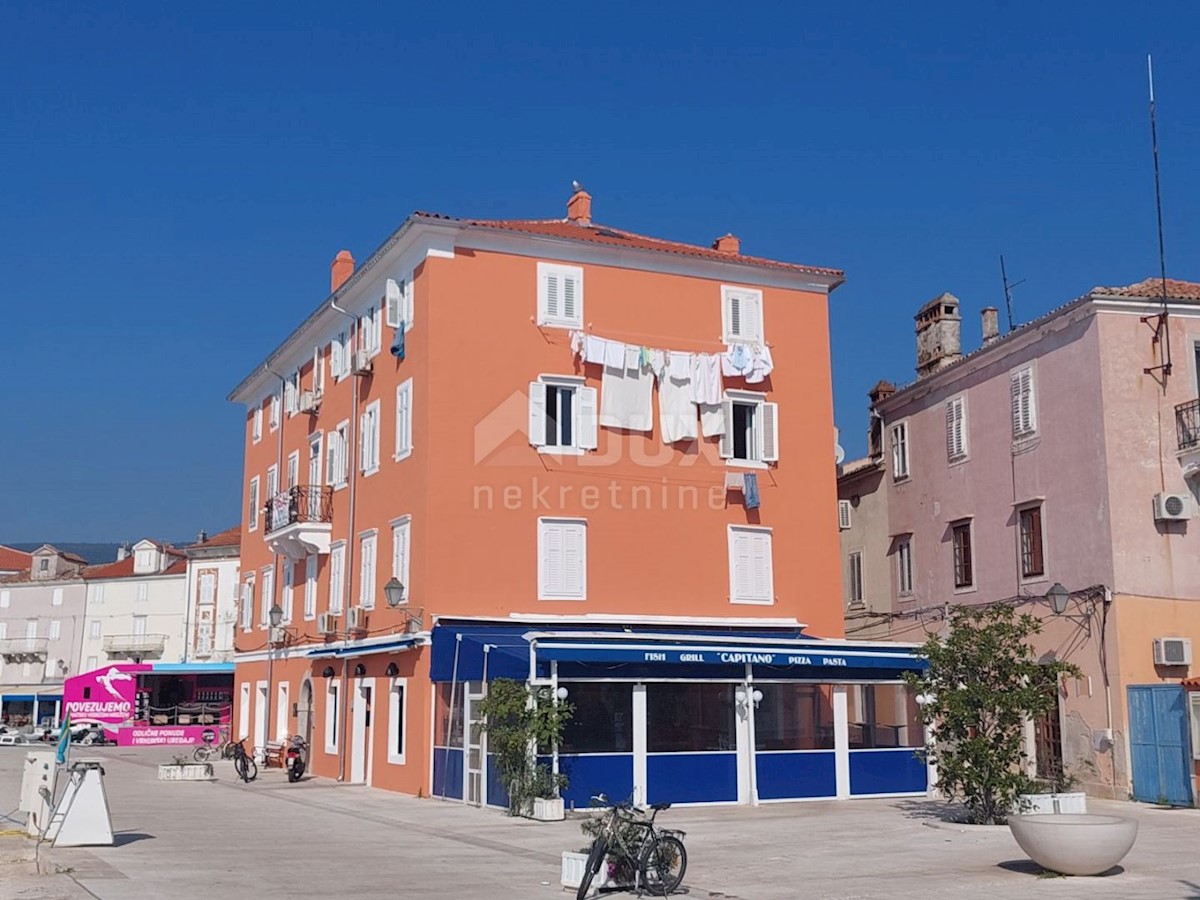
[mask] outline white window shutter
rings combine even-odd
[[[593,450],[598,447],[598,393],[596,388],[582,387],[576,391],[577,401],[576,405],[577,419],[575,432],[578,449]]]
[[[735,532],[733,552],[734,577],[733,579],[734,599],[741,600],[752,599],[753,587],[753,581],[751,573],[753,564],[751,542],[751,535],[745,532]]]
[[[543,538],[542,545],[543,561],[543,595],[557,595],[562,592],[564,583],[563,572],[563,526],[555,523],[548,523],[543,525]]]
[[[742,314],[741,297],[739,293],[732,291],[727,293],[725,307],[727,337],[738,340],[742,335]]]
[[[1023,417],[1023,425],[1026,432],[1031,433],[1035,431],[1037,427],[1036,420],[1033,375],[1032,369],[1025,369],[1022,373],[1021,385],[1022,389]]]
[[[839,530],[847,530],[851,528],[851,505],[849,500],[838,500]]]
[[[342,363],[341,365],[342,351],[342,337],[340,335],[330,343],[330,364],[333,375],[335,379],[341,377]]]
[[[529,409],[528,438],[531,445],[540,447],[546,445],[546,385],[538,381],[529,383]]]
[[[744,340],[755,342],[762,342],[762,300],[761,295],[749,295],[742,298],[742,329],[741,334]]]
[[[561,318],[562,312],[561,294],[562,290],[561,278],[558,274],[551,272],[542,272],[542,288],[540,292],[542,307],[540,319],[544,322],[557,320]]]
[[[563,527],[563,576],[562,595],[581,598],[585,596],[586,575],[585,570],[585,553],[586,527],[581,525],[574,524]]]
[[[567,321],[575,321],[578,314],[579,302],[579,285],[575,276],[565,275],[561,277],[562,295],[562,318]]]
[[[778,403],[763,403],[762,408],[762,427],[760,431],[761,439],[761,460],[765,462],[773,462],[778,461]]]
[[[752,573],[752,583],[753,599],[761,601],[773,601],[773,581],[771,545],[771,534],[767,532],[751,533]]]
[[[947,458],[952,461],[961,455],[959,448],[958,416],[957,402],[952,400],[946,404],[946,444]]]
[[[411,329],[415,314],[414,286],[411,278],[407,278],[401,281],[402,292],[404,301],[404,319],[406,332]]]
[[[387,324],[392,327],[397,327],[401,320],[403,299],[401,287],[395,280],[389,278],[386,282],[385,291],[386,319]]]
[[[1022,373],[1013,373],[1010,382],[1010,394],[1012,425],[1012,433],[1015,438],[1023,433],[1022,396]]]
[[[719,456],[723,459],[729,459],[733,457],[734,444],[733,435],[734,424],[733,407],[733,402],[725,399],[722,404],[725,427],[719,439]]]

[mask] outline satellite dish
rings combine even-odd
[[[845,449],[839,444],[835,444],[835,464],[838,465],[842,464],[845,458]]]

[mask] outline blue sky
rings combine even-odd
[[[913,365],[912,313],[945,289],[963,300],[965,342],[978,344],[978,309],[1002,302],[997,255],[1006,254],[1019,319],[1028,319],[1096,285],[1132,283],[1157,271],[1144,55],[1155,53],[1169,272],[1200,280],[1200,126],[1197,4],[1090,4],[1082,15],[1044,4],[881,3],[329,4],[81,4],[11,0],[0,11],[0,257],[4,262],[0,412],[9,429],[0,447],[0,541],[179,538],[232,525],[238,517],[242,414],[225,395],[327,292],[329,260],[343,246],[362,258],[415,208],[482,217],[560,216],[573,177],[591,190],[596,220],[700,244],[733,230],[748,253],[846,269],[848,281],[832,301],[835,402],[844,443],[852,456],[865,447],[866,391],[879,377],[908,381]]]

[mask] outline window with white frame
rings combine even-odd
[[[946,437],[947,457],[949,462],[956,462],[966,459],[968,455],[968,434],[966,400],[965,396],[958,396],[948,401],[945,408],[946,416]]]
[[[327,683],[325,718],[325,749],[327,753],[334,754],[338,752],[339,711],[339,685],[337,681],[331,678]]]
[[[778,461],[778,403],[768,403],[764,394],[751,391],[727,391],[723,403],[725,427],[719,442],[719,456],[735,464],[740,463],[763,464]]]
[[[902,421],[892,426],[890,433],[892,464],[892,474],[893,480],[900,480],[909,477],[909,438],[907,421]]]
[[[391,522],[392,534],[392,564],[391,573],[404,587],[403,603],[407,603],[411,596],[410,561],[411,516],[405,516]]]
[[[911,597],[914,590],[914,575],[912,545],[911,536],[898,540],[896,552],[897,566],[897,584],[899,597]]]
[[[284,387],[284,407],[286,414],[290,417],[295,415],[298,410],[298,399],[300,388],[300,372],[297,368],[293,373],[286,381]]]
[[[411,276],[397,280],[387,279],[385,292],[386,324],[391,327],[396,328],[403,322],[405,326],[405,331],[411,330],[414,312],[412,280]]]
[[[393,678],[390,685],[389,698],[388,745],[388,763],[398,765],[404,765],[406,761],[406,752],[407,682],[405,678]]]
[[[360,535],[360,558],[359,604],[366,609],[373,609],[375,605],[377,532],[373,530]]]
[[[380,413],[380,401],[376,400],[372,402],[360,416],[359,448],[360,454],[360,471],[366,476],[373,474],[379,469],[379,457],[380,435],[379,427]]]
[[[381,309],[374,304],[369,306],[359,321],[359,340],[360,348],[371,358],[378,353],[381,345]]]
[[[50,621],[48,638],[51,640],[59,640],[61,637],[61,620],[55,619]]]
[[[279,395],[272,395],[269,404],[270,414],[269,425],[271,431],[274,431],[279,427],[281,414],[281,405]]]
[[[542,375],[529,385],[529,416],[528,431],[530,444],[545,452],[580,452],[598,447],[598,413],[597,390],[585,386],[584,379],[572,376]]]
[[[89,656],[87,659],[85,671],[94,671],[98,666],[98,656]]]
[[[774,604],[772,540],[772,532],[770,528],[728,526],[728,539],[730,586],[730,601],[734,603]]]
[[[329,613],[336,615],[341,615],[343,609],[344,583],[345,542],[332,546],[329,559],[330,579],[329,602]]]
[[[289,707],[289,683],[285,681],[277,685],[276,721],[275,726],[275,741],[285,741],[289,736],[288,721]]]
[[[348,473],[347,458],[349,446],[348,440],[349,430],[349,420],[343,420],[327,437],[327,471],[326,484],[335,487],[342,487],[347,483]]]
[[[254,408],[252,415],[252,421],[251,430],[252,440],[255,444],[261,440],[263,431],[263,412],[261,406]]]
[[[350,374],[351,368],[349,337],[347,331],[341,331],[330,344],[330,368],[335,381],[340,381]]]
[[[409,378],[398,386],[396,396],[396,416],[394,460],[399,461],[406,458],[411,454],[413,447],[413,380]]]
[[[956,590],[964,590],[973,588],[974,584],[973,569],[973,548],[971,520],[964,520],[953,524],[951,528],[952,538],[954,586]]]
[[[278,469],[277,465],[273,464],[267,468],[265,501],[269,504],[279,492],[278,475]]]
[[[102,635],[102,622],[98,619],[94,619],[89,622],[89,639],[94,640],[100,639]]]
[[[286,485],[288,489],[295,487],[298,483],[299,471],[299,451],[294,451],[287,457],[287,465],[286,474],[287,480]]]
[[[136,598],[137,602],[142,603],[148,602],[148,582],[138,582],[136,588]]]
[[[586,600],[587,534],[587,522],[581,519],[538,518],[538,595],[540,600]]]
[[[92,587],[90,600],[88,602],[95,605],[103,605],[105,592],[103,584],[95,584]]]
[[[11,590],[0,590],[0,608],[9,608],[11,601]]]
[[[260,616],[259,627],[266,629],[269,625],[269,612],[274,604],[274,567],[263,567],[261,578]]]
[[[863,557],[862,552],[857,550],[848,553],[846,582],[847,596],[847,606],[862,605],[864,598],[864,586]]]
[[[308,555],[305,561],[305,584],[304,607],[304,620],[312,620],[316,618],[317,598],[317,585],[318,559],[316,555]]]
[[[250,479],[248,494],[248,508],[247,512],[248,520],[248,530],[251,532],[257,530],[260,504],[259,489],[260,481],[259,476],[255,476]]]
[[[1012,373],[1010,377],[1010,392],[1012,427],[1013,439],[1028,437],[1037,431],[1037,422],[1034,374],[1032,366],[1027,366]]]
[[[721,289],[722,307],[723,340],[727,343],[764,343],[763,296],[761,290],[735,286],[722,285]]]
[[[244,631],[250,630],[253,626],[253,613],[255,594],[255,575],[251,573],[246,576],[242,586],[241,607],[241,626]]]
[[[583,284],[583,270],[579,267],[539,262],[537,267],[538,287],[538,325],[571,328],[582,328],[584,295]]]
[[[249,683],[241,683],[239,690],[239,697],[238,736],[242,739],[249,737],[251,692],[251,687]]]
[[[851,526],[852,505],[850,500],[839,499],[838,504],[838,516],[839,530],[849,530]]]
[[[283,565],[283,581],[281,601],[282,618],[281,622],[285,624],[291,622],[293,609],[295,568],[294,562],[289,558],[285,558]]]
[[[324,482],[322,453],[323,443],[323,432],[317,432],[309,437],[308,462],[308,484],[315,487],[321,486]]]
[[[1023,579],[1039,579],[1045,576],[1045,563],[1042,512],[1042,506],[1038,504],[1025,507],[1018,511],[1019,539],[1019,546],[1021,566],[1021,575]]]
[[[52,606],[61,606],[63,603],[63,587],[57,587],[53,589],[52,596]]]
[[[312,389],[315,398],[323,393],[324,385],[325,368],[324,357],[321,346],[314,347],[312,374]]]

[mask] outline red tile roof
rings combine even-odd
[[[189,547],[236,546],[240,545],[241,531],[241,526],[237,525],[209,537],[206,541],[189,545]]]
[[[131,554],[122,560],[104,564],[89,566],[83,570],[83,577],[88,580],[126,578],[135,576],[134,569],[135,554]],[[183,552],[171,546],[159,544],[162,550],[172,557],[172,561],[164,571],[149,573],[137,573],[137,577],[152,577],[164,575],[182,574],[186,569],[187,560]]]
[[[0,545],[0,570],[9,571],[20,571],[29,569],[31,565],[31,554],[2,545]]]
[[[1163,283],[1161,278],[1151,277],[1135,284],[1119,287],[1095,287],[1090,294],[1138,298],[1161,299],[1163,292]],[[1200,302],[1200,283],[1171,279],[1166,279],[1166,292],[1169,299]]]
[[[563,219],[539,220],[494,220],[464,219],[433,213],[417,211],[414,215],[420,218],[458,222],[473,227],[513,232],[627,248],[668,253],[715,261],[728,262],[779,270],[834,277],[840,280],[844,274],[842,270],[816,267],[721,251],[711,248],[646,236],[599,224],[586,225]]]

